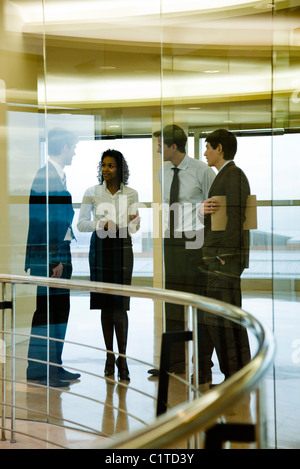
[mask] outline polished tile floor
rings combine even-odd
[[[135,431],[150,423],[155,417],[158,379],[149,377],[146,370],[154,363],[158,363],[160,347],[160,316],[152,300],[132,298],[129,316],[129,329],[128,352],[131,381],[129,385],[102,379],[105,357],[99,311],[89,311],[89,297],[83,294],[72,294],[71,311],[64,352],[64,365],[71,369],[81,371],[81,379],[71,384],[70,389],[50,390],[29,385],[25,382],[25,375],[28,341],[24,339],[17,341],[16,354],[18,358],[16,362],[16,442],[10,443],[10,432],[6,431],[7,441],[0,441],[0,449],[37,448],[55,448],[60,446],[70,448],[98,448],[115,435],[123,431]],[[285,352],[279,355],[276,369],[269,372],[266,382],[270,447],[300,448],[297,429],[300,419],[298,368],[290,359],[291,345],[291,328],[299,326],[294,322],[298,301],[284,299],[276,305],[276,323],[280,331],[279,348]],[[272,327],[272,318],[274,314],[274,302],[266,295],[251,294],[244,297],[244,309],[252,313],[267,325]],[[255,395],[248,396],[234,408],[228,410],[224,416],[227,421],[252,422],[255,418]],[[171,378],[169,397],[170,406],[186,400],[186,387]],[[214,372],[214,382],[220,382],[222,378],[216,364]],[[10,427],[10,409],[6,409],[6,426]],[[276,434],[273,413],[276,406]],[[180,448],[186,447],[187,441],[180,443]],[[8,384],[6,393],[9,400],[10,392]],[[230,447],[242,447],[238,443]],[[276,381],[272,378],[276,372]],[[25,436],[27,432],[33,437]],[[64,428],[58,424],[64,423]],[[46,414],[51,415],[47,420]]]

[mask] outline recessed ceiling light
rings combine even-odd
[[[121,126],[117,125],[110,125],[109,128],[118,128]]]
[[[100,66],[99,68],[103,70],[114,70],[117,68],[114,66]]]
[[[220,71],[215,69],[210,69],[212,70],[204,70],[203,73],[212,74],[220,73]]]
[[[199,110],[202,108],[198,107],[190,107],[187,109],[192,110]]]
[[[275,5],[271,4],[273,3],[267,2],[269,3],[259,4],[254,6],[255,9],[270,9],[275,8]]]

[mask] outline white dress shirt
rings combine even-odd
[[[91,232],[100,229],[102,225],[106,221],[111,220],[117,224],[119,228],[127,228],[131,235],[138,230],[139,226],[140,225],[130,222],[130,215],[137,215],[138,209],[138,194],[136,190],[122,184],[120,188],[115,194],[111,194],[106,185],[106,181],[101,185],[98,184],[87,189],[84,194],[81,206],[77,227],[80,232]]]
[[[214,171],[204,162],[191,158],[187,154],[177,167],[180,170],[178,174],[179,180],[179,198],[178,202],[180,206],[180,217],[178,225],[175,229],[175,232],[188,232],[202,230],[204,227],[198,215],[201,204],[208,196],[208,192],[215,177]],[[173,177],[173,169],[175,166],[170,162],[166,162],[159,173],[159,178],[163,191],[163,200],[166,205],[164,218],[165,222],[165,231],[168,227],[168,219],[169,213],[168,206],[170,198],[170,189]]]

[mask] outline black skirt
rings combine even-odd
[[[126,233],[122,232],[120,237],[119,230],[115,238],[109,237],[104,230],[92,233],[90,244],[89,258],[90,270],[90,280],[95,281],[127,285],[131,285],[133,266],[133,257],[132,240],[126,229]],[[91,292],[90,299],[90,309],[99,309],[108,308],[129,310],[130,302],[130,298],[125,296],[104,294]]]

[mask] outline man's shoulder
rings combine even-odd
[[[61,178],[56,170],[53,166],[49,164],[47,169],[47,165],[40,168],[37,172],[34,178],[31,189],[31,196],[36,194],[41,195],[45,195],[47,191],[49,195],[60,195],[64,193],[63,187],[61,182]]]
[[[190,174],[194,174],[194,175],[201,183],[205,180],[207,180],[211,184],[215,178],[216,175],[213,169],[206,163],[200,160],[192,158],[189,157],[188,164],[188,169]]]
[[[234,193],[238,190],[244,193],[250,193],[250,184],[248,179],[246,175],[242,169],[234,164],[228,164],[225,168],[220,171],[216,177],[214,188],[214,193],[221,188],[228,193]]]
[[[58,179],[59,176],[56,170],[53,165],[49,164],[50,165],[45,165],[39,168],[37,171],[33,182],[42,181],[44,181],[48,176],[49,180],[50,180],[55,177],[57,177]]]
[[[243,178],[247,179],[247,177],[244,171],[238,166],[233,162],[232,163],[234,164],[229,164],[227,165],[228,173],[229,174],[232,176],[233,175],[235,175],[239,177],[243,177]],[[226,169],[226,168],[227,167],[223,168]]]
[[[31,191],[41,193],[41,192],[45,192],[46,184],[46,169],[44,165],[43,167],[39,168],[34,177],[32,184]]]
[[[46,177],[46,167],[45,165],[41,167],[37,170],[37,171],[35,175],[35,176],[34,180],[44,177]]]

